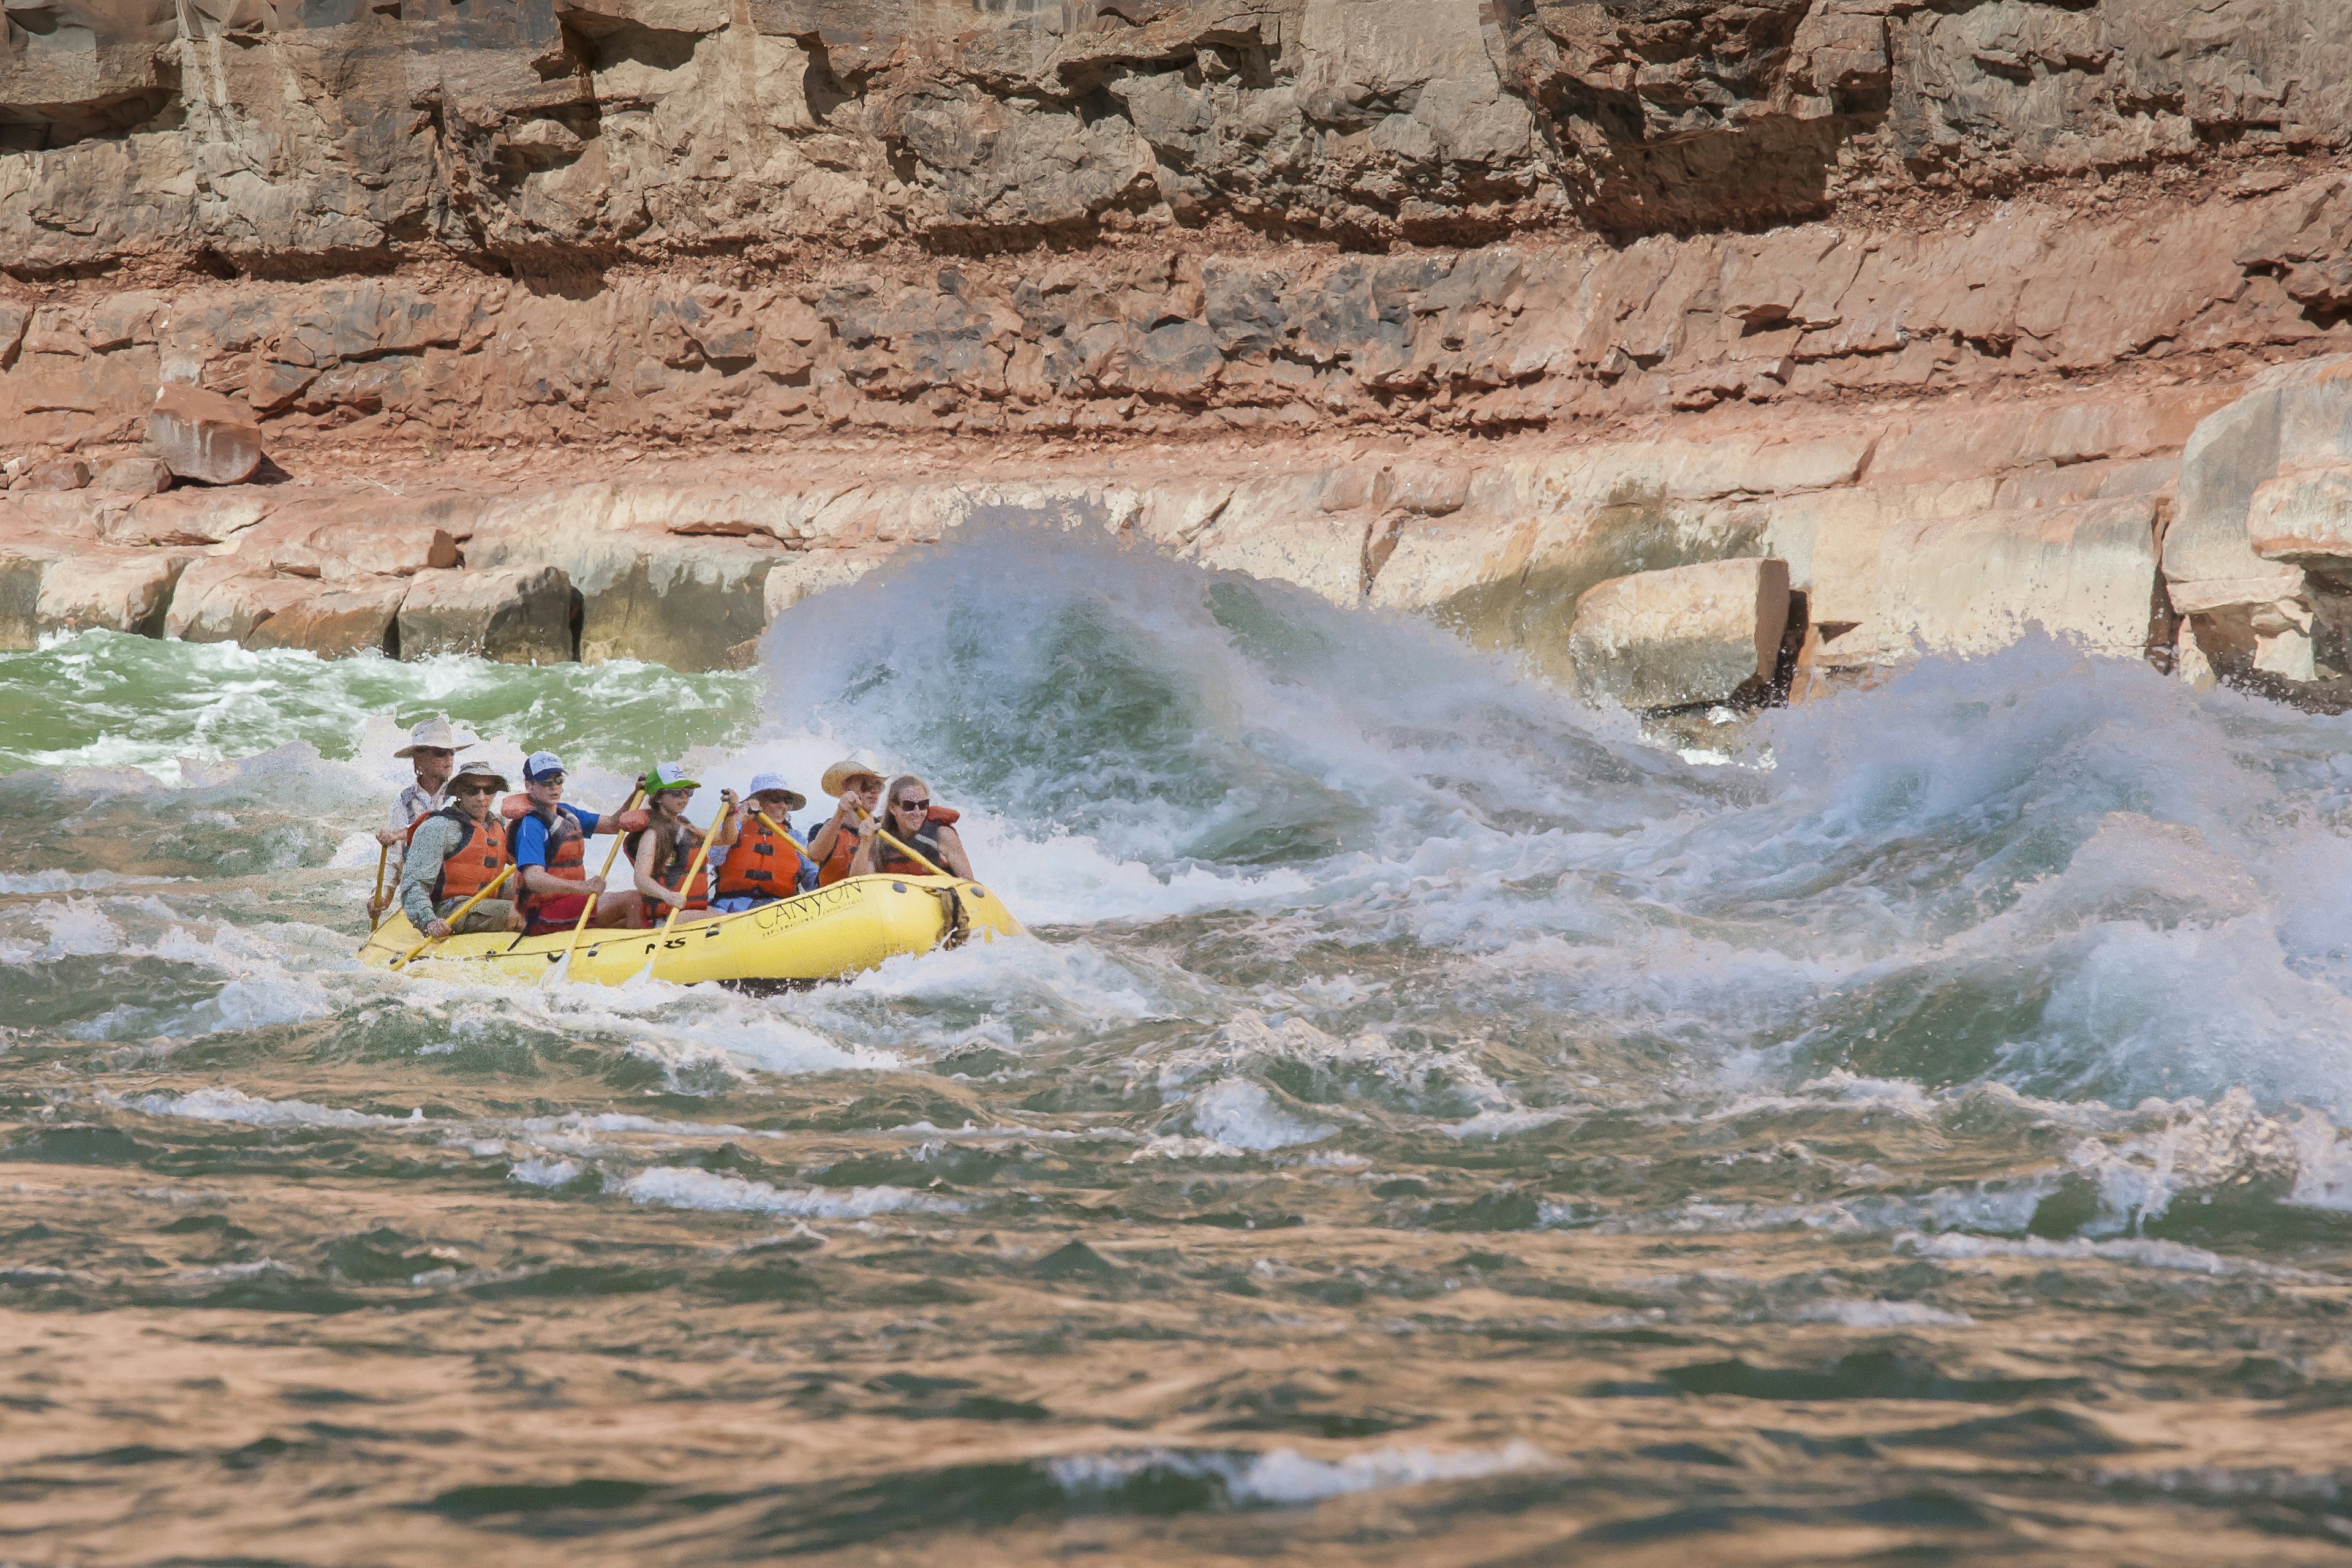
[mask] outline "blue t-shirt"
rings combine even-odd
[[[547,867],[547,840],[549,826],[535,811],[519,819],[515,825],[511,843],[512,857],[518,867]],[[589,813],[566,804],[558,805],[557,810],[569,815],[581,828],[584,836],[592,837],[599,831],[600,814]]]

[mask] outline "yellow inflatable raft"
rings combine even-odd
[[[949,878],[876,875],[851,879],[750,910],[678,925],[673,931],[592,929],[583,934],[567,973],[572,981],[618,985],[643,973],[677,984],[709,981],[776,984],[829,980],[870,969],[897,955],[1022,932],[1023,927],[997,898],[978,883]],[[520,938],[501,933],[453,936],[432,945],[400,970],[464,982],[544,979],[560,963],[572,938],[564,933]],[[390,967],[423,942],[422,935],[397,909],[357,952],[372,967]]]

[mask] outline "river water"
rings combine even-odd
[[[2286,1563],[2342,1559],[2352,1539],[2345,1324],[2352,1272],[2352,727],[2035,642],[1671,743],[1579,707],[1434,629],[1078,540],[985,532],[791,611],[751,674],[345,662],[85,635],[0,665],[0,1561],[31,1563],[647,1563],[742,1560],[1468,1563]],[[400,726],[441,710],[475,725],[499,761],[552,745],[593,805],[651,761],[684,755],[713,784],[782,767],[804,789],[846,744],[919,766],[1033,939],[897,962],[857,981],[768,999],[655,984],[510,992],[389,978],[352,965]]]

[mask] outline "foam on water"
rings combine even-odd
[[[299,1026],[375,1040],[390,1007],[415,1059],[477,1062],[501,1043],[587,1041],[647,1065],[667,1092],[714,1093],[782,1075],[897,1074],[950,1058],[1047,1064],[1104,1084],[1151,1159],[1221,1161],[1293,1149],[1376,1162],[1397,1138],[1437,1138],[1462,1152],[1543,1150],[1613,1115],[1685,1131],[1833,1122],[1860,1138],[1997,1121],[2018,1168],[1894,1178],[1863,1160],[1834,1167],[1856,1190],[1722,1200],[1705,1183],[1614,1210],[1549,1197],[1545,1211],[1587,1225],[2021,1233],[2053,1193],[2086,1189],[2085,1236],[2130,1234],[2247,1182],[2308,1210],[2347,1206],[2336,1126],[2352,1118],[2352,911],[2326,890],[2351,879],[2349,722],[2290,712],[2036,639],[1976,661],[1927,660],[1872,689],[1767,715],[1722,745],[1742,766],[1696,766],[1418,619],[1338,609],[1296,589],[1202,573],[1088,536],[981,530],[781,616],[758,674],[686,677],[635,665],[529,672],[457,660],[334,662],[92,634],[0,658],[0,683],[69,695],[17,707],[0,734],[0,784],[25,832],[7,890],[52,900],[0,910],[0,958],[76,976],[60,1035],[127,1043]],[[495,763],[546,744],[566,752],[573,799],[610,805],[648,758],[681,755],[710,784],[780,770],[804,788],[852,745],[919,770],[952,803],[982,879],[1045,937],[896,961],[847,984],[781,999],[638,980],[619,988],[473,986],[442,973],[399,981],[352,967],[346,952],[404,723],[444,709],[478,728]],[[141,847],[140,869],[43,860],[68,820]],[[159,915],[107,895],[149,873],[179,877]],[[955,603],[955,615],[907,616],[906,603]],[[277,889],[308,878],[298,911]]]
[[[693,1168],[663,1166],[646,1169],[620,1182],[615,1189],[635,1202],[680,1208],[789,1215],[803,1218],[864,1219],[885,1214],[908,1213],[935,1215],[961,1213],[965,1205],[954,1200],[887,1185],[840,1190],[788,1190],[731,1175]]]
[[[274,1100],[250,1096],[231,1088],[214,1088],[180,1094],[156,1093],[130,1097],[119,1102],[147,1114],[268,1127],[375,1128],[423,1126],[425,1121],[420,1109],[405,1118],[360,1112],[295,1100]]]
[[[1049,1474],[1065,1490],[1080,1497],[1114,1490],[1154,1475],[1213,1480],[1231,1501],[1241,1506],[1300,1506],[1346,1495],[1551,1468],[1551,1458],[1534,1444],[1516,1440],[1495,1449],[1439,1450],[1423,1447],[1377,1447],[1330,1460],[1283,1447],[1255,1454],[1166,1448],[1060,1457],[1048,1462]]]

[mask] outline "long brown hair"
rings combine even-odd
[[[882,803],[886,824],[887,820],[887,813],[898,805],[899,795],[903,787],[909,784],[922,784],[928,789],[928,783],[919,775],[905,773],[891,779],[886,786],[882,799]]]
[[[699,835],[685,815],[692,793],[686,791],[657,791],[647,800],[649,827],[627,835],[624,843],[624,852],[634,864],[644,834],[665,826],[655,802],[664,794],[680,794],[689,797],[656,838],[656,854],[651,874],[655,880],[667,883],[667,872],[677,865],[681,857],[692,855],[685,842],[690,838],[698,846]]]

